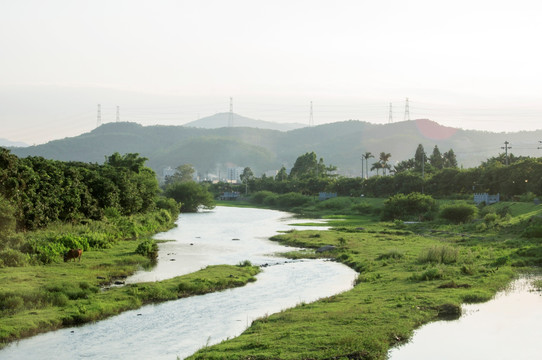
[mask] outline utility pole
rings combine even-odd
[[[309,123],[309,127],[313,127],[314,126],[313,109],[313,103],[314,102],[310,101],[310,112]]]
[[[409,101],[408,96],[406,99],[405,106],[405,110],[404,119],[406,122],[406,120],[410,121],[409,103]]]
[[[101,106],[99,103],[97,106],[97,127],[100,127],[101,125]]]
[[[506,146],[500,148],[505,150],[505,164],[508,165],[509,165],[508,152],[509,149],[512,149],[512,147],[507,145],[511,144],[507,141],[505,141],[504,144]]]
[[[233,127],[233,100],[231,96],[230,99],[230,106],[228,122],[228,127]]]
[[[120,109],[118,105],[116,108],[116,122],[120,122]]]
[[[388,122],[389,124],[393,122],[392,108],[392,104],[390,101],[389,106],[389,113]]]

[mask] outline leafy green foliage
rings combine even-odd
[[[145,239],[138,245],[135,251],[136,253],[149,258],[153,260],[156,260],[158,256],[158,245],[155,240],[151,239]]]
[[[477,214],[477,210],[476,206],[470,204],[464,203],[458,203],[454,204],[448,205],[441,209],[439,216],[442,218],[455,223],[464,223],[468,221],[473,219]]]
[[[437,203],[431,196],[418,193],[411,193],[407,195],[398,194],[391,197],[384,203],[384,207],[382,213],[382,220],[389,220],[400,219],[402,220],[413,219],[417,220],[422,219],[437,210]]]
[[[10,206],[4,206],[0,218],[7,214],[16,219],[18,229],[31,230],[44,227],[56,221],[63,221],[75,223],[88,219],[102,219],[105,209],[115,209],[123,215],[129,215],[147,212],[154,208],[154,199],[158,192],[158,183],[154,172],[144,166],[146,159],[134,154],[121,155],[116,153],[107,158],[104,165],[77,163],[69,163],[37,157],[31,157],[20,159],[12,155],[6,149],[1,149],[0,156],[4,165],[0,173],[0,196],[9,200]],[[11,205],[13,209],[12,216],[8,213]]]
[[[178,182],[172,183],[166,186],[164,193],[167,197],[175,199],[179,203],[181,204],[181,212],[197,212],[200,207],[211,209],[215,206],[213,196],[204,185],[191,181],[189,182]]]

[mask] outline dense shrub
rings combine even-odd
[[[337,198],[332,198],[322,201],[317,204],[317,208],[321,209],[334,210],[349,210],[352,206],[352,201],[350,198],[342,197],[335,197]]]
[[[437,210],[437,203],[431,196],[418,193],[412,193],[408,194],[398,194],[391,197],[384,202],[384,207],[382,211],[382,220],[392,220],[397,219],[406,220],[410,219],[417,220],[424,219],[433,212]]]
[[[311,199],[310,198],[299,193],[292,192],[281,195],[279,195],[277,199],[277,205],[281,208],[291,208],[304,205],[311,201]]]
[[[473,219],[477,213],[477,207],[466,203],[458,203],[456,204],[448,205],[442,209],[439,216],[444,219],[456,223],[463,223]]]
[[[158,257],[158,246],[155,240],[151,239],[147,239],[143,241],[137,246],[135,253],[148,257],[154,260]]]
[[[268,197],[273,196],[277,196],[273,192],[264,190],[265,191],[259,191],[251,195],[251,201],[257,204],[264,204],[265,199]]]
[[[0,268],[5,267],[18,267],[27,265],[28,261],[28,255],[24,254],[17,250],[11,249],[0,250]]]
[[[362,202],[362,203],[355,204],[352,206],[352,210],[361,215],[368,215],[374,212],[374,208],[370,205]]]

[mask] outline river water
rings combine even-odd
[[[158,264],[151,272],[140,271],[130,278],[129,282],[160,280],[195,271],[210,264],[236,264],[247,259],[254,264],[268,264],[257,277],[257,281],[239,288],[147,306],[92,324],[50,332],[17,342],[0,351],[0,359],[174,359],[189,356],[203,346],[213,344],[239,335],[256,319],[297,305],[303,302],[309,302],[350,289],[357,274],[349,268],[339,263],[320,260],[290,261],[272,255],[276,252],[291,250],[267,239],[278,231],[292,228],[288,223],[295,222],[289,214],[270,210],[218,207],[212,211],[196,214],[182,215],[179,220],[179,226],[156,237],[173,241],[161,244]]]
[[[390,350],[388,360],[429,360],[438,359],[445,360],[449,359],[476,360],[482,359],[503,360],[529,360],[542,358],[542,344],[540,340],[542,333],[542,293],[534,289],[531,282],[532,278],[527,276],[514,281],[507,290],[500,292],[491,301],[480,304],[469,304],[462,307],[462,316],[457,320],[433,322],[423,326],[415,332],[411,340],[406,344]]]

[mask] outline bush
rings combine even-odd
[[[393,220],[397,219],[404,220],[410,219],[415,220],[425,219],[429,215],[437,210],[437,203],[431,196],[418,193],[411,193],[407,195],[403,194],[394,195],[384,202],[384,207],[382,213],[382,220]]]
[[[497,221],[499,217],[496,213],[489,213],[484,216],[484,222],[489,224]]]
[[[251,196],[251,201],[257,204],[264,204],[265,199],[268,197],[277,195],[270,191],[258,191]]]
[[[277,205],[282,208],[292,208],[297,206],[301,206],[311,201],[311,199],[299,193],[292,192],[281,195],[279,195],[277,201]]]
[[[336,210],[348,210],[352,207],[352,202],[350,198],[338,197],[334,198],[332,198],[322,201],[317,204],[317,208],[321,209]]]
[[[372,213],[374,209],[373,208],[372,206],[366,203],[359,203],[352,206],[352,210],[361,215],[368,215]]]
[[[0,251],[0,267],[19,267],[26,266],[28,262],[28,255],[24,254],[17,250],[9,249],[4,250]]]
[[[176,199],[169,198],[162,196],[160,196],[156,198],[155,203],[157,209],[160,209],[167,210],[172,217],[176,216],[180,213],[181,205],[174,200]]]
[[[459,252],[457,249],[446,245],[435,245],[425,250],[419,257],[418,262],[425,263],[448,264],[457,262]]]
[[[542,238],[542,225],[531,225],[524,230],[521,236],[525,238]]]
[[[443,208],[440,213],[440,217],[446,220],[453,222],[457,224],[466,222],[472,219],[476,216],[477,212],[477,207],[466,203],[459,203],[457,204],[449,205]]]
[[[135,253],[151,258],[149,259],[155,260],[158,256],[158,246],[155,240],[151,239],[146,239],[140,243],[136,249]]]

